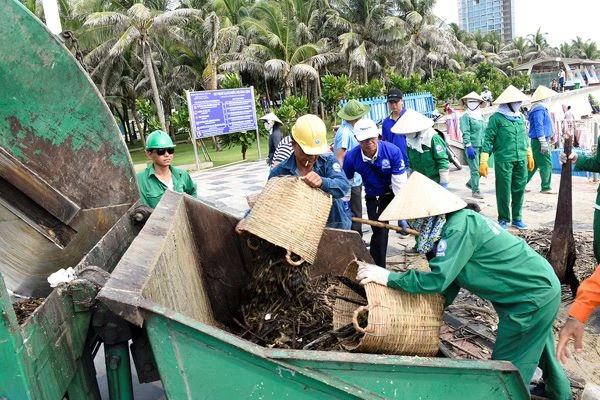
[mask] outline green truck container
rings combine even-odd
[[[447,359],[315,351],[270,349],[246,341],[222,328],[234,328],[233,319],[240,309],[241,292],[253,267],[253,251],[246,245],[246,239],[234,233],[237,219],[188,196],[167,192],[117,266],[97,298],[115,313],[143,328],[147,333],[166,394],[170,399],[238,399],[245,398],[276,399],[353,398],[376,399],[463,399],[468,392],[468,399],[528,399],[529,394],[516,368],[507,361],[464,361]],[[326,229],[314,266],[314,273],[342,271],[354,255],[337,250],[353,248],[359,257],[366,251],[358,233]]]

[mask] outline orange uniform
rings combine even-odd
[[[594,273],[590,277],[583,281],[578,289],[575,302],[571,307],[568,313],[571,317],[575,318],[581,322],[585,323],[596,307],[600,306],[600,265],[598,265]]]

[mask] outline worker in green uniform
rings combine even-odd
[[[172,161],[176,146],[166,132],[159,130],[153,132],[147,137],[146,144],[146,155],[148,159],[152,161],[152,165],[137,174],[138,185],[140,189],[141,199],[142,203],[154,209],[167,189],[177,192],[184,192],[196,198],[196,185],[192,180],[188,172],[174,167],[170,165]]]
[[[558,94],[558,93],[542,85],[538,86],[531,99],[532,107],[528,113],[529,131],[528,135],[531,140],[531,146],[535,165],[533,170],[529,172],[527,182],[529,182],[539,168],[541,180],[541,193],[546,194],[556,194],[552,191],[551,184],[552,171],[551,146],[551,141],[554,134],[554,129],[547,106],[550,98]]]
[[[492,303],[499,317],[498,331],[492,359],[511,361],[518,369],[525,383],[529,383],[537,366],[542,368],[546,394],[551,399],[571,399],[571,391],[569,381],[556,357],[554,336],[552,326],[559,309],[561,297],[560,283],[549,263],[521,239],[500,228],[498,224],[474,211],[464,208],[468,205],[453,193],[442,189],[432,181],[418,173],[413,173],[405,185],[380,216],[380,220],[406,219],[411,227],[419,231],[420,244],[418,250],[429,259],[430,272],[411,270],[403,272],[393,272],[369,263],[359,269],[356,279],[363,285],[371,282],[417,294],[440,293],[444,295],[446,306],[452,303],[461,287]]]
[[[406,135],[407,151],[411,170],[419,172],[438,183],[445,188],[448,188],[449,178],[449,164],[445,141],[433,127],[433,120],[418,112],[408,108],[391,129],[391,133]]]
[[[485,133],[480,160],[480,175],[487,178],[489,154],[493,151],[495,156],[495,184],[498,215],[498,222],[503,229],[507,229],[512,216],[512,226],[521,230],[527,229],[527,225],[522,221],[522,208],[527,180],[527,172],[533,169],[533,157],[528,144],[524,119],[520,111],[521,103],[529,98],[516,88],[510,84],[494,103],[499,105],[497,110],[490,118]]]
[[[486,103],[476,92],[472,92],[461,98],[461,102],[465,108],[465,112],[460,119],[460,129],[462,133],[464,147],[470,172],[470,178],[466,185],[472,192],[472,197],[479,199],[483,198],[480,192],[479,185],[480,176],[479,171],[479,157],[484,133],[486,126],[486,121],[482,114],[481,109]]]
[[[600,172],[600,156],[597,150],[592,156],[578,156],[578,154],[574,152],[571,153],[568,158],[575,164],[575,170],[594,172]],[[595,258],[597,263],[600,263],[600,185],[598,189],[594,207],[593,228],[593,249]],[[560,160],[563,164],[567,161],[567,157],[565,153],[560,154]],[[600,139],[599,137],[596,147],[596,149],[600,149]]]

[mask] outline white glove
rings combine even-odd
[[[61,269],[51,274],[47,279],[51,287],[56,287],[61,284],[70,282],[76,278],[74,268],[70,267],[66,269]]]
[[[573,152],[567,157],[565,153],[564,152],[559,155],[559,160],[561,164],[565,164],[567,161],[567,159],[572,160],[570,161],[574,164],[577,160],[578,158],[578,154],[574,152]]]
[[[545,138],[543,137],[541,138],[539,138],[540,146],[540,153],[543,155],[545,155],[549,153],[549,145]]]
[[[388,279],[390,272],[388,270],[373,264],[365,264],[360,266],[357,274],[356,278],[360,283],[362,285],[372,282],[385,286],[387,286]]]

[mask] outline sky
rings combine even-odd
[[[585,40],[590,39],[600,45],[600,0],[513,0],[515,8],[515,36],[526,36],[534,33],[541,27],[541,33],[547,33],[546,38],[551,46],[557,47],[564,42],[570,42],[578,36]],[[447,23],[454,22],[458,23],[458,0],[437,0],[433,13],[446,20]]]

